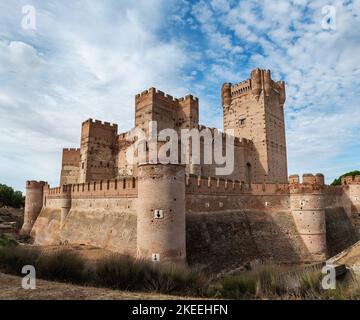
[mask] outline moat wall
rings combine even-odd
[[[271,261],[275,263],[301,263],[315,261],[298,229],[291,210],[291,198],[288,185],[282,184],[254,185],[250,186],[219,179],[203,179],[191,176],[186,178],[185,189],[186,235],[186,244],[187,260],[190,265],[205,265],[213,270],[228,268],[254,260]],[[137,214],[139,205],[137,181],[130,179],[125,181],[97,183],[76,185],[71,187],[71,209],[62,220],[62,205],[69,190],[64,191],[59,188],[44,190],[44,206],[31,232],[37,245],[66,244],[86,244],[136,256],[137,252]],[[339,188],[326,188],[324,200],[326,227],[326,237],[328,256],[332,256],[358,240],[357,233],[352,223],[352,213],[345,210],[351,206],[347,204],[348,196]]]
[[[31,232],[35,244],[40,245],[79,244],[91,245],[126,254],[136,255],[136,238],[137,218],[136,214],[137,186],[132,179],[121,181],[112,181],[101,183],[83,184],[71,186],[71,208],[65,217],[62,217],[62,212],[61,208],[69,190],[59,189],[61,188],[50,189],[45,193],[44,206]]]

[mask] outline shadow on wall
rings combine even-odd
[[[339,253],[359,240],[360,238],[356,230],[352,224],[344,208],[340,207],[334,208],[328,208],[325,210],[326,214],[326,231],[327,229],[326,238],[327,244],[328,256],[331,257]]]
[[[259,211],[253,211],[249,212],[241,211],[242,212],[224,213],[218,214],[214,213],[194,214],[187,214],[187,253],[189,265],[203,265],[205,268],[214,272],[238,267],[245,263],[249,262],[256,259],[263,261],[277,263],[288,263],[293,264],[311,260],[311,257],[296,229],[294,221],[290,212],[286,211],[267,213]]]

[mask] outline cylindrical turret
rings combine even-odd
[[[261,75],[261,70],[258,68],[251,72],[251,80],[252,92],[254,96],[258,99],[260,95],[262,90]]]
[[[264,87],[265,95],[268,96],[270,95],[272,86],[271,73],[271,71],[269,70],[265,70],[264,73]]]
[[[314,183],[310,183],[311,176],[315,179],[315,177],[313,176],[308,174],[303,176],[303,184],[297,185],[290,185],[291,203],[291,208],[293,217],[298,231],[304,243],[310,254],[312,261],[322,261],[326,259],[327,252],[326,237],[325,210],[323,184],[320,180],[320,174],[318,177],[318,181],[311,180]]]
[[[303,174],[303,176],[302,183],[305,184],[311,184],[309,185],[315,184],[316,180],[314,175],[310,173],[307,173]]]
[[[315,176],[315,183],[318,185],[324,186],[325,182],[325,178],[323,174],[319,173],[318,172]]]
[[[62,188],[62,198],[60,199],[61,213],[60,228],[62,228],[65,222],[65,220],[71,208],[71,190],[72,186],[70,185],[63,185]]]
[[[145,164],[138,167],[138,205],[137,210],[138,214],[137,219],[137,256],[144,259],[151,260],[155,262],[186,262],[186,240],[185,217],[185,166],[178,165]]]
[[[228,108],[230,107],[232,98],[231,93],[231,83],[224,83],[221,90],[222,102],[223,109],[224,108]]]
[[[289,178],[289,183],[292,184],[299,184],[300,182],[299,175],[295,174],[296,175],[290,175]]]
[[[39,181],[26,181],[26,196],[25,201],[24,222],[20,234],[25,236],[29,236],[32,228],[43,206],[43,189],[46,183],[42,181],[38,182]]]

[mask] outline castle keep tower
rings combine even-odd
[[[43,206],[43,190],[46,183],[42,181],[38,182],[39,181],[26,181],[26,197],[25,202],[24,219],[24,223],[20,232],[21,235],[29,236],[32,228]]]
[[[274,82],[271,78],[270,70],[264,70],[256,69],[251,72],[251,79],[242,82],[234,85],[229,83],[225,83],[222,88],[222,101],[224,120],[224,130],[231,129],[235,129],[235,136],[239,138],[245,138],[253,141],[255,149],[255,151],[247,165],[251,181],[255,183],[287,183],[287,166],[286,147],[284,114],[285,92],[285,85],[284,81]]]
[[[320,174],[313,175],[304,173],[302,183],[300,183],[298,175],[290,176],[290,199],[292,214],[298,231],[311,256],[313,261],[322,261],[326,259],[327,252],[326,237],[325,209],[324,198],[324,176]]]
[[[91,181],[110,179],[114,178],[116,170],[115,166],[116,162],[116,150],[117,132],[118,128],[116,124],[111,124],[106,122],[102,123],[101,121],[89,119],[82,124],[81,139],[80,162],[80,168],[79,183],[83,183]]]
[[[186,262],[185,201],[185,167],[180,165],[145,164],[138,167],[138,196],[137,219],[137,256],[148,260],[151,259],[155,262]]]

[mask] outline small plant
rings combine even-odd
[[[2,234],[0,236],[0,247],[3,246],[3,247],[6,246],[13,246],[18,244],[15,240],[8,238],[6,235]]]
[[[237,276],[226,276],[223,280],[221,284],[221,288],[220,293],[221,297],[229,299],[238,299],[251,298],[255,296],[257,289],[257,283],[256,279],[247,275],[239,275]]]

